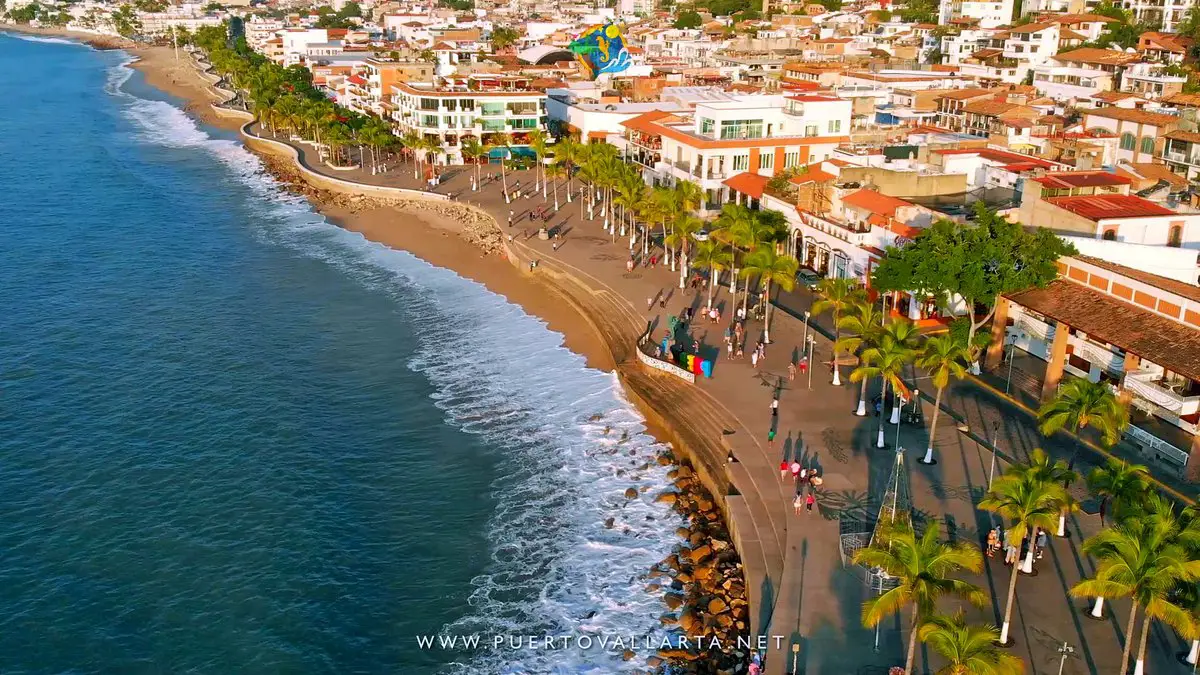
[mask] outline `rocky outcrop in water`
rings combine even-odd
[[[670,578],[664,599],[668,612],[661,617],[663,624],[677,626],[688,636],[701,635],[709,642],[714,639],[722,645],[721,649],[701,648],[662,650],[648,664],[660,672],[718,675],[745,672],[750,654],[737,648],[739,637],[747,638],[749,629],[749,610],[741,561],[733,546],[721,512],[690,467],[684,464],[669,472],[675,489],[661,494],[655,499],[669,503],[689,520],[689,525],[677,532],[687,540],[650,572],[661,581]],[[672,464],[675,460],[669,454],[664,456]]]

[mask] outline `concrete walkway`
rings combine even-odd
[[[854,417],[858,385],[831,386],[828,365],[813,368],[811,390],[806,375],[787,380],[787,365],[805,344],[803,322],[781,311],[775,315],[767,358],[756,371],[746,359],[717,358],[713,378],[690,386],[680,380],[663,385],[663,375],[637,384],[659,388],[662,399],[653,401],[697,422],[689,434],[700,444],[730,447],[738,461],[729,467],[731,489],[726,501],[734,519],[754,523],[738,538],[752,601],[754,630],[798,643],[797,671],[810,674],[886,673],[886,666],[902,663],[905,633],[896,622],[886,622],[878,634],[860,627],[859,610],[868,592],[858,571],[844,567],[839,552],[839,523],[874,513],[894,461],[895,426],[887,426],[887,450],[874,448],[878,417]],[[996,444],[997,474],[1013,457],[1022,458],[1041,443],[1057,455],[1071,452],[1068,439],[1044,443],[1028,413],[969,381],[949,390],[946,402],[982,436],[960,432],[944,415],[935,440],[940,463],[928,467],[915,462],[927,443],[927,429],[901,426],[898,444],[906,448],[916,517],[940,521],[949,538],[981,544],[991,518],[973,507],[985,490]],[[510,229],[523,254],[545,260],[545,270],[568,272],[621,306],[611,312],[665,326],[668,316],[705,303],[705,293],[679,290],[678,275],[665,268],[625,270],[629,240],[611,237],[581,215],[580,203],[567,204],[560,189],[561,210],[547,224],[566,233],[558,249],[532,235],[541,224],[529,223],[527,212],[543,204],[541,196],[505,204],[498,180],[477,193],[469,189],[469,167],[455,167],[437,190],[490,211],[505,230],[510,208],[519,222]],[[1092,563],[1079,550],[1080,541],[1101,527],[1098,517],[1084,513],[1070,520],[1071,538],[1054,540],[1035,577],[1021,578],[1013,617],[1014,653],[1026,661],[1030,673],[1058,673],[1058,647],[1065,641],[1075,649],[1063,673],[1109,673],[1121,652],[1122,629],[1117,617],[1127,617],[1128,604],[1116,602],[1116,612],[1103,622],[1084,618],[1087,602],[1069,598],[1066,589],[1092,572]],[[793,457],[821,469],[826,481],[819,492],[819,512],[794,515],[790,504],[794,486],[779,479],[778,463]],[[1147,673],[1189,673],[1174,658],[1185,645],[1169,631],[1156,627],[1150,639]],[[999,623],[1009,572],[997,558],[976,581],[992,594],[993,604],[971,614],[978,620]],[[327,171],[339,178],[410,188],[418,187],[409,165],[379,177],[360,171]],[[724,326],[697,320],[691,332],[702,344],[722,350]],[[791,672],[793,652],[785,645],[784,654],[771,654],[767,673]],[[814,364],[828,364],[832,350],[829,339],[817,331]],[[531,188],[532,171],[510,172],[508,184]],[[727,286],[716,295],[723,317],[731,316]],[[772,421],[769,404],[778,386],[782,403],[778,420]],[[774,422],[778,432],[774,445],[767,445],[766,432]],[[915,670],[932,672],[938,665],[935,658]],[[307,146],[309,167],[322,171]],[[752,345],[759,335],[751,328],[747,339]],[[662,297],[665,307],[647,299]],[[919,664],[929,655],[920,649]],[[933,416],[926,402],[925,420]]]

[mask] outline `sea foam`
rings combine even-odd
[[[474,579],[470,600],[459,619],[443,628],[444,635],[478,635],[489,645],[493,636],[580,636],[637,638],[637,658],[626,662],[619,651],[595,647],[478,649],[461,663],[446,664],[445,672],[500,673],[614,673],[644,666],[646,638],[655,643],[668,633],[657,619],[663,610],[660,592],[643,575],[680,543],[675,531],[685,521],[653,496],[669,484],[667,469],[655,463],[662,446],[647,434],[643,418],[623,396],[616,375],[588,368],[582,357],[564,348],[562,336],[548,329],[545,323],[479,284],[408,254],[376,244],[325,221],[303,198],[287,193],[239,143],[213,138],[182,111],[166,102],[141,99],[118,89],[113,94],[127,99],[126,114],[139,130],[141,142],[212,153],[248,190],[260,222],[247,224],[257,236],[333,266],[371,288],[394,297],[417,328],[417,351],[409,366],[435,385],[433,399],[448,423],[480,437],[507,458],[491,486],[497,509],[487,524],[490,544],[488,572]],[[114,69],[114,79],[129,71],[124,64]],[[630,487],[638,493],[632,501],[624,496]]]

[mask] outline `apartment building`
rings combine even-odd
[[[981,28],[993,28],[998,26],[1007,25],[1012,21],[1014,0],[1001,0],[997,2],[973,0],[942,0],[939,11],[939,24],[948,25],[953,21],[967,19],[971,20]]]
[[[1148,63],[1136,63],[1125,68],[1121,76],[1122,86],[1122,91],[1133,93],[1148,99],[1155,100],[1181,93],[1188,77],[1166,73],[1165,65]]]
[[[397,107],[391,102],[393,85],[400,82],[431,82],[435,75],[435,65],[428,62],[416,60],[397,60],[374,58],[367,58],[357,69],[355,74],[346,81],[344,106],[368,114],[391,118]]]
[[[400,134],[412,131],[426,138],[439,140],[443,147],[436,161],[447,164],[462,164],[461,144],[466,138],[473,137],[484,142],[495,143],[499,137],[506,138],[512,147],[527,146],[529,131],[546,129],[546,93],[530,89],[531,80],[527,77],[478,74],[465,77],[447,78],[436,83],[397,82],[391,86],[391,116]]]
[[[829,158],[838,144],[849,141],[852,102],[832,97],[752,95],[735,97],[732,101],[698,102],[691,113],[648,112],[623,122],[625,133],[611,140],[634,161],[640,163],[649,182],[672,184],[679,180],[695,181],[706,193],[705,211],[715,210],[729,200],[729,189],[723,181],[737,174],[750,173],[769,177],[784,169],[797,167]]]
[[[1133,14],[1133,18],[1137,22],[1161,27],[1161,32],[1168,33],[1173,33],[1177,32],[1179,24],[1183,22],[1187,13],[1194,5],[1194,0],[1123,0],[1122,5]]]
[[[1101,129],[1114,133],[1120,138],[1115,159],[1132,163],[1151,162],[1162,153],[1166,143],[1166,134],[1177,129],[1180,119],[1173,115],[1116,107],[1107,107],[1095,109],[1083,109],[1083,125],[1086,130]]]
[[[1170,170],[1185,177],[1189,180],[1200,178],[1200,133],[1175,130],[1165,134],[1166,141],[1161,158]]]

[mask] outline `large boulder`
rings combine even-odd
[[[667,607],[673,611],[679,608],[683,603],[683,598],[677,594],[669,593],[664,595],[664,602],[667,606]]]
[[[729,610],[729,606],[721,597],[714,597],[709,602],[707,606],[707,611],[711,614],[720,614]]]
[[[638,494],[637,488],[630,487],[626,489],[624,494],[626,499],[631,500],[637,498]]]
[[[658,495],[655,499],[656,502],[666,503],[669,504],[673,504],[677,501],[678,495],[673,492],[665,492]]]
[[[712,554],[712,549],[706,544],[690,550],[688,554],[693,563],[698,564],[703,562]]]

